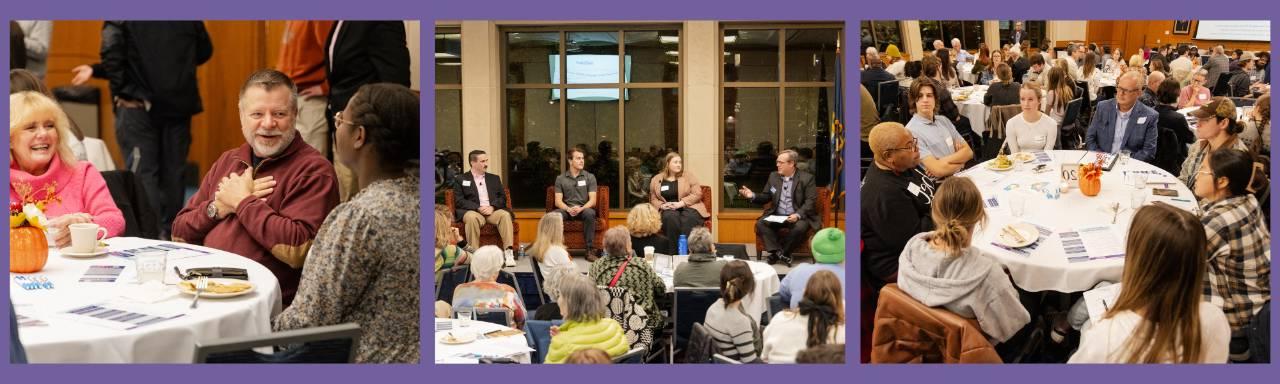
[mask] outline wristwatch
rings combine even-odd
[[[208,218],[216,220],[218,215],[218,210],[216,206],[216,202],[212,201],[207,205],[206,212]]]

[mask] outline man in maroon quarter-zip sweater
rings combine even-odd
[[[198,244],[245,256],[265,266],[273,272],[281,286],[284,305],[290,305],[298,284],[305,258],[316,233],[327,215],[339,202],[336,176],[332,166],[323,155],[300,139],[294,125],[297,109],[297,89],[287,76],[275,70],[261,70],[251,75],[240,90],[239,113],[246,144],[223,153],[205,176],[198,191],[177,216],[172,229],[173,240]]]

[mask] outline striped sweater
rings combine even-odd
[[[708,308],[704,322],[715,345],[715,352],[736,360],[746,363],[756,362],[760,359],[759,354],[762,341],[760,330],[756,320],[746,313],[740,304],[727,308],[724,303],[724,299],[720,299]]]

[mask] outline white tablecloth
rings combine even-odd
[[[1116,86],[1116,82],[1119,74],[1112,72],[1099,72],[1099,87],[1112,87]]]
[[[984,200],[998,199],[999,207],[987,208],[988,224],[976,230],[973,245],[1008,268],[1015,284],[1028,291],[1077,292],[1087,290],[1102,281],[1119,281],[1123,270],[1123,258],[1103,259],[1074,262],[1067,261],[1058,233],[1084,226],[1106,226],[1122,242],[1133,214],[1130,194],[1135,188],[1126,181],[1125,171],[1156,171],[1160,174],[1148,176],[1146,204],[1161,201],[1192,211],[1196,210],[1194,195],[1176,177],[1149,164],[1131,159],[1125,164],[1119,164],[1103,175],[1101,192],[1095,197],[1084,196],[1076,187],[1056,200],[1047,199],[1043,193],[1032,190],[1036,182],[1048,182],[1051,187],[1060,185],[1059,163],[1078,162],[1085,151],[1049,151],[1053,158],[1049,163],[1053,171],[1038,174],[1031,171],[1034,164],[1019,164],[1014,170],[998,172],[985,169],[985,162],[960,174],[970,177],[982,192]],[[1027,257],[992,245],[1003,227],[1022,221],[1038,224],[1051,230],[1055,233],[1041,240],[1039,246]],[[1008,196],[1013,193],[1022,193],[1028,196],[1024,217],[1014,218],[1008,208]],[[1177,198],[1151,196],[1150,191],[1153,187],[1175,189],[1179,194]],[[1108,206],[1118,202],[1121,208],[1115,225],[1110,224],[1114,215]]]
[[[508,330],[512,328],[488,322],[452,319],[434,319],[437,323],[435,334],[435,350],[436,363],[453,364],[473,364],[478,363],[478,358],[470,355],[475,354],[485,354],[489,351],[523,351],[509,356],[521,364],[531,364],[531,358],[527,339],[522,335],[491,338],[485,338],[483,334],[495,331]],[[440,342],[450,332],[457,334],[464,332],[478,334],[477,340],[465,344],[451,345]],[[439,322],[448,322],[452,328],[443,331],[439,326]],[[468,326],[462,327],[464,321]]]
[[[983,104],[983,100],[987,90],[988,86],[984,85],[976,85],[974,86],[956,88],[951,90],[953,100],[959,109],[961,114],[969,119],[970,124],[972,128],[976,133],[981,134],[985,131],[987,117],[989,113],[989,107]]]
[[[11,293],[18,315],[42,321],[48,325],[23,326],[19,331],[30,362],[38,363],[191,363],[195,344],[226,338],[271,333],[271,318],[282,310],[280,287],[276,278],[267,268],[245,257],[209,248],[179,243],[180,246],[209,251],[211,255],[198,255],[188,252],[170,253],[165,276],[166,289],[172,296],[153,303],[141,303],[122,296],[138,290],[133,261],[113,255],[84,259],[64,257],[55,249],[51,249],[47,263],[42,271],[24,276],[43,276],[53,283],[54,290],[25,290],[12,283],[18,274],[10,273]],[[217,299],[202,297],[197,309],[188,309],[192,297],[177,292],[178,277],[172,271],[174,266],[184,270],[199,267],[233,267],[247,269],[256,292],[233,298]],[[84,323],[60,312],[96,303],[104,303],[160,313],[182,313],[181,317],[129,330],[121,330]],[[113,283],[80,283],[80,279],[90,266],[125,266],[119,279]],[[164,242],[135,238],[113,238],[106,240],[111,251],[139,248]]]
[[[755,280],[755,288],[752,293],[743,299],[743,306],[748,314],[760,314],[768,311],[768,298],[780,290],[780,280],[776,269],[771,265],[756,261],[744,260],[752,270]],[[674,292],[674,271],[679,265],[687,262],[688,255],[671,256],[659,254],[655,254],[655,263],[654,268],[667,286],[667,292]],[[725,258],[724,260],[730,261],[734,258]]]

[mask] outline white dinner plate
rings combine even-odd
[[[256,288],[252,282],[244,280],[225,278],[208,278],[210,284],[214,283],[225,284],[248,284],[249,288],[242,291],[227,293],[214,293],[207,290],[200,293],[201,298],[211,298],[213,299],[234,297],[244,295],[253,292]],[[195,295],[194,285],[197,280],[193,279],[191,280],[186,280],[178,284],[179,291],[185,294],[191,295]],[[187,286],[186,282],[189,282],[193,285]]]
[[[442,344],[453,345],[457,345],[470,343],[476,340],[478,336],[473,332],[460,332],[448,331],[440,334],[440,341]]]
[[[59,253],[63,256],[75,258],[88,258],[100,256],[104,255],[108,253],[108,247],[97,247],[94,251],[85,253],[86,252],[76,252],[72,251],[71,247],[67,247],[59,250]]]
[[[1036,242],[1039,236],[1039,231],[1033,225],[1025,223],[1020,223],[1005,227],[1010,227],[1018,233],[1022,237],[1023,241],[1018,241],[1013,235],[1004,232],[1003,228],[999,229],[1000,233],[997,237],[997,241],[1002,245],[1013,248],[1019,248],[1028,246]]]

